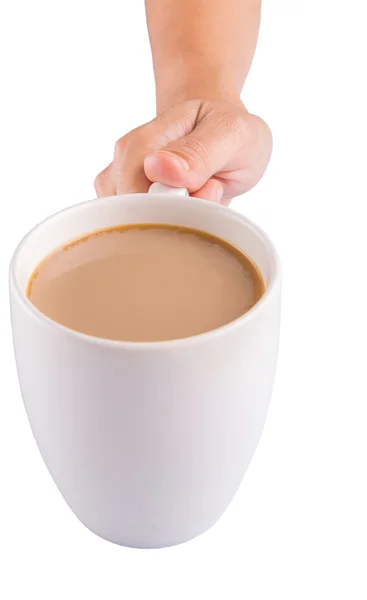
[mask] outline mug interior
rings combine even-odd
[[[12,273],[16,286],[25,295],[28,282],[35,268],[51,252],[77,238],[94,231],[105,228],[124,224],[157,223],[185,226],[205,231],[234,245],[247,254],[256,264],[261,272],[268,290],[276,273],[277,259],[274,247],[264,232],[240,214],[230,209],[200,199],[165,195],[133,194],[92,200],[68,208],[50,217],[35,227],[22,241],[15,252],[12,264]]]

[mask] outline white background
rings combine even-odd
[[[59,494],[40,457],[20,397],[13,356],[7,298],[7,271],[12,252],[22,235],[42,218],[66,206],[95,196],[92,184],[95,176],[110,160],[115,140],[130,129],[154,116],[154,87],[142,0],[63,0],[2,0],[0,16],[1,105],[0,120],[1,219],[0,288],[1,393],[0,398],[0,598],[5,599],[165,599],[294,600],[367,600],[367,387],[366,266],[367,262],[366,107],[365,22],[362,3],[333,0],[265,0],[259,47],[243,96],[247,107],[269,121],[276,141],[271,165],[259,186],[233,205],[261,225],[273,237],[281,255],[284,273],[282,336],[276,383],[267,423],[259,446],[241,488],[230,508],[214,528],[186,545],[154,552],[124,549],[97,538],[77,521]]]

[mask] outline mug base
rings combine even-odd
[[[204,534],[218,522],[224,513],[222,513],[216,520],[209,524],[207,524],[201,529],[188,535],[171,539],[167,536],[161,538],[157,536],[154,540],[144,539],[138,539],[126,538],[122,535],[111,535],[90,526],[77,515],[75,515],[80,523],[93,534],[106,541],[119,546],[139,550],[157,550],[177,546],[191,541]]]

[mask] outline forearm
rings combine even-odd
[[[157,111],[161,112],[174,104],[191,98],[220,99],[238,102],[243,85],[250,68],[256,45],[260,20],[261,0],[146,0],[147,21],[152,50],[157,96]]]

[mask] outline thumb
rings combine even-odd
[[[230,160],[243,145],[244,126],[243,121],[236,112],[224,113],[213,112],[206,115],[195,127],[192,132],[180,139],[170,142],[164,148],[149,154],[145,157],[144,164],[145,173],[148,179],[153,182],[158,181],[162,183],[176,187],[185,187],[191,192],[197,191],[216,173],[224,169]]]

